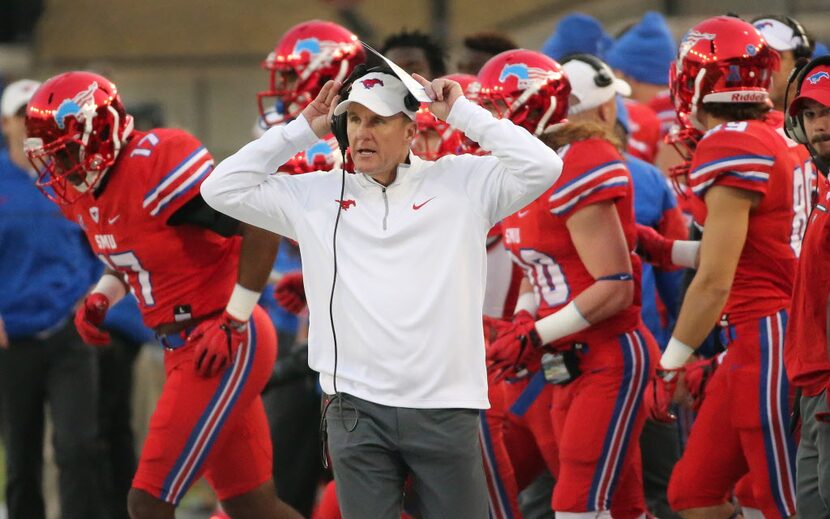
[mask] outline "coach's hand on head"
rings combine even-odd
[[[334,109],[340,98],[339,93],[341,86],[340,81],[329,80],[325,84],[317,96],[301,113],[317,136],[322,139],[331,133],[331,121]]]
[[[426,93],[433,101],[429,105],[429,110],[437,117],[445,122],[453,105],[457,99],[463,95],[463,90],[460,85],[455,81],[443,78],[434,79],[431,82],[418,74],[413,74],[413,78],[423,86]]]

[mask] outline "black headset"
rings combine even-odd
[[[608,72],[608,65],[597,57],[593,55],[585,53],[576,53],[566,56],[561,62],[563,65],[568,62],[573,61],[579,61],[587,64],[594,69],[595,73],[593,80],[596,86],[602,88],[609,86],[614,82],[614,77]]]
[[[784,24],[791,28],[795,36],[800,39],[800,43],[793,49],[793,53],[796,60],[801,59],[811,59],[815,44],[813,40],[808,34],[802,25],[795,19],[785,15],[765,15],[754,18],[751,22],[753,27],[756,22],[767,19],[775,20]]]
[[[364,64],[359,64],[345,80],[339,92],[341,102],[348,99],[350,93],[354,82],[364,76],[371,73],[383,73],[397,77],[393,70],[387,65],[380,65],[369,68]],[[342,154],[344,154],[349,145],[347,133],[347,112],[333,116],[331,122],[331,131],[337,141],[339,147]],[[420,103],[411,92],[408,91],[403,101],[406,109],[415,112],[420,107]]]

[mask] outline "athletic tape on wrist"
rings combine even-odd
[[[237,283],[235,285],[226,307],[227,313],[232,317],[240,321],[245,322],[249,320],[256,305],[260,297],[260,293],[244,287]]]
[[[579,310],[574,301],[573,301],[555,313],[536,321],[536,329],[544,345],[561,338],[583,330],[591,326],[590,322],[586,320]]]
[[[535,316],[538,308],[538,305],[534,294],[532,291],[523,293],[518,297],[515,308],[514,313],[518,313],[523,310],[527,311],[530,315]]]
[[[127,293],[127,288],[124,282],[119,276],[109,273],[105,273],[99,280],[95,287],[93,288],[92,293],[98,293],[102,294],[108,299],[110,306],[113,306],[121,300]]]
[[[667,369],[675,369],[683,366],[694,352],[694,348],[691,347],[672,336],[660,360],[660,367]]]
[[[690,268],[697,268],[697,261],[700,245],[700,241],[684,240],[675,240],[672,246],[671,255],[671,260],[674,265]]]

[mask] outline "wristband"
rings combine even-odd
[[[667,369],[674,369],[682,367],[695,351],[693,348],[685,344],[672,336],[660,360],[660,367]]]
[[[108,299],[110,306],[113,306],[126,296],[127,292],[127,287],[120,276],[110,273],[104,273],[90,293],[98,293],[102,294]]]
[[[672,245],[671,256],[671,260],[674,265],[693,269],[697,268],[698,260],[698,254],[700,246],[700,241],[686,240],[675,240]]]
[[[528,312],[530,315],[535,316],[538,308],[535,295],[533,291],[521,293],[517,300],[514,312],[516,314],[523,310]]]
[[[243,322],[247,322],[250,318],[257,303],[260,297],[260,293],[244,287],[237,283],[235,285],[226,307],[227,313],[236,320]]]
[[[579,310],[574,301],[571,302],[555,313],[536,321],[536,327],[543,344],[546,344],[572,334],[583,330],[591,326],[590,322],[586,320]]]

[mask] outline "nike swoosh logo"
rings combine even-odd
[[[413,210],[417,210],[416,211],[420,209],[436,197],[433,197],[418,205],[414,203],[413,204],[412,206]]]
[[[519,211],[517,214],[519,218],[521,218],[525,216],[529,213],[529,210],[525,210],[523,211]]]
[[[115,223],[120,217],[120,215],[116,215],[116,216],[112,218],[108,218],[107,222],[110,224],[110,225]]]

